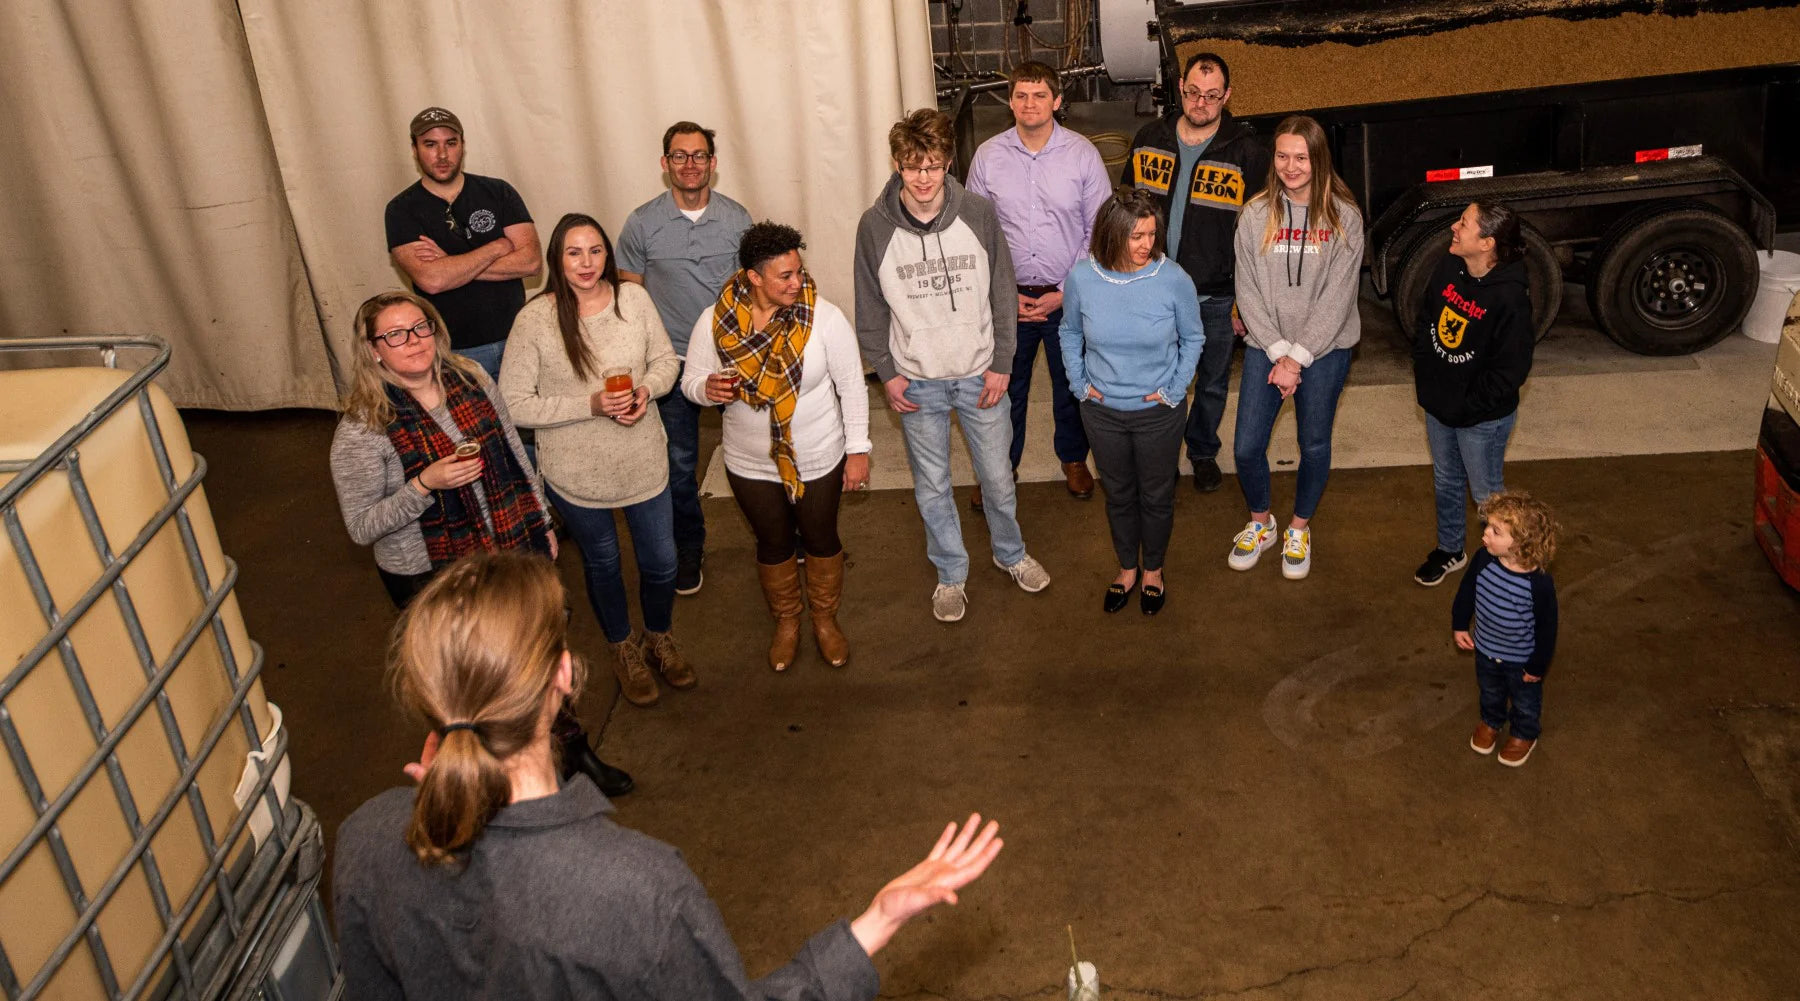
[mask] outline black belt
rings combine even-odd
[[[1025,285],[1021,284],[1016,286],[1019,294],[1037,298],[1059,290],[1057,285],[1052,284],[1046,285]]]

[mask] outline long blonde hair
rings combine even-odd
[[[1337,232],[1341,221],[1338,204],[1340,200],[1353,211],[1358,211],[1354,196],[1348,186],[1334,170],[1327,138],[1320,124],[1310,116],[1296,115],[1282,119],[1272,138],[1277,141],[1282,135],[1297,135],[1305,142],[1312,171],[1309,187],[1308,202],[1312,217],[1320,227]],[[1270,208],[1260,243],[1262,253],[1269,253],[1284,223],[1274,210],[1276,197],[1283,189],[1272,155],[1268,174],[1264,187],[1251,201],[1266,200]]]
[[[401,387],[400,382],[374,357],[372,340],[376,320],[382,311],[392,306],[410,303],[419,309],[432,326],[435,357],[433,379],[442,386],[453,371],[473,383],[480,365],[452,352],[449,334],[440,314],[430,302],[411,292],[392,290],[375,295],[364,301],[357,312],[353,327],[355,343],[351,351],[351,364],[347,390],[339,406],[343,415],[379,432],[394,420],[395,412],[386,390],[388,386]]]
[[[488,823],[511,801],[511,782],[503,761],[547,737],[547,702],[567,648],[566,594],[552,564],[539,556],[512,551],[473,553],[443,570],[413,600],[395,628],[388,659],[389,677],[401,702],[442,736],[436,756],[420,783],[405,840],[426,865],[447,865],[480,837]],[[586,665],[572,657],[573,691],[582,691]]]

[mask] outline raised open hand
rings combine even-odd
[[[852,922],[852,932],[870,955],[879,950],[902,925],[925,910],[942,903],[956,904],[958,890],[980,876],[1001,850],[1003,843],[998,837],[998,821],[989,821],[983,828],[979,813],[970,816],[960,829],[955,823],[949,824],[927,857],[905,873],[891,881],[878,892],[865,913]]]

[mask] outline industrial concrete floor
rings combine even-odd
[[[1057,578],[1047,592],[1027,596],[985,563],[981,521],[964,517],[974,565],[967,620],[944,626],[929,618],[930,571],[909,490],[882,491],[849,500],[841,520],[851,559],[843,618],[855,652],[841,672],[808,654],[783,677],[761,665],[768,623],[755,587],[749,534],[728,498],[707,501],[712,537],[705,590],[678,603],[677,628],[703,682],[647,711],[615,700],[592,616],[576,615],[576,643],[598,666],[582,711],[640,788],[619,802],[619,820],[679,846],[717,901],[754,975],[784,961],[816,927],[859,910],[877,888],[923,854],[944,822],[976,809],[1001,819],[1008,846],[986,878],[905,932],[878,959],[885,997],[993,999],[1059,996],[1069,926],[1117,999],[1794,998],[1800,972],[1800,599],[1779,582],[1749,538],[1750,452],[1744,451],[1509,463],[1508,481],[1550,501],[1568,528],[1556,568],[1565,624],[1547,695],[1543,744],[1525,768],[1510,771],[1466,748],[1475,699],[1470,660],[1449,642],[1450,588],[1419,589],[1408,576],[1432,540],[1429,469],[1421,466],[1338,470],[1320,512],[1313,576],[1289,583],[1272,564],[1236,575],[1221,558],[1243,515],[1234,480],[1215,496],[1181,492],[1165,614],[1102,616],[1097,605],[1111,562],[1101,501],[1075,502],[1055,482],[1022,485],[1019,508],[1029,546]],[[393,708],[379,672],[391,612],[365,551],[345,538],[325,470],[329,414],[188,415],[226,550],[241,563],[240,600],[251,632],[268,650],[267,689],[293,728],[294,792],[315,807],[329,831],[364,798],[398,783],[423,734]],[[1292,474],[1276,475],[1277,506],[1291,498]],[[577,560],[567,553],[562,571],[580,597]]]

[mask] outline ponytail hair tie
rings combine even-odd
[[[478,724],[468,721],[460,721],[446,724],[437,729],[440,739],[447,737],[450,733],[460,730],[467,730],[475,733],[479,740],[481,736],[481,730]]]

